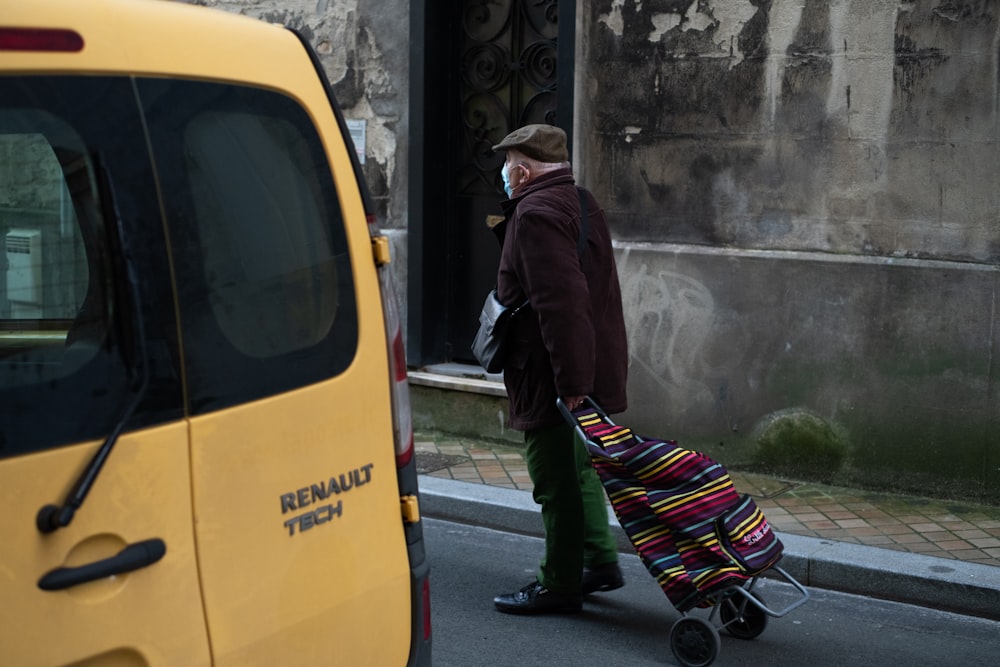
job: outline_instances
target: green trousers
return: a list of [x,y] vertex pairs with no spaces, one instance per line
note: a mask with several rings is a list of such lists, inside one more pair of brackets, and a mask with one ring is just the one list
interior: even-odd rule
[[591,464],[585,445],[569,424],[525,431],[527,468],[534,487],[533,493],[534,501],[540,505],[545,533],[545,553],[541,562],[538,581],[551,591],[563,593],[579,593],[583,568],[618,562],[616,543],[609,529],[605,492]]

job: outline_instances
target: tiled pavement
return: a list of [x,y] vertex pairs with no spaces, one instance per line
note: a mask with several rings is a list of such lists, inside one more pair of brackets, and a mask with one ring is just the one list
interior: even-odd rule
[[[738,491],[752,494],[772,525],[780,532],[961,560],[1000,567],[1000,508],[916,497],[878,493],[783,480],[730,470],[731,475]],[[532,488],[521,447],[425,433],[416,435],[417,466],[421,474],[526,491]]]

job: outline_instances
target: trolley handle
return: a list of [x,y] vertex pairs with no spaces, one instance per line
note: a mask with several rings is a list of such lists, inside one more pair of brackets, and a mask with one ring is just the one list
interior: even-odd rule
[[[583,429],[578,420],[568,407],[561,397],[557,397],[556,402],[557,407],[564,419],[574,430],[575,434],[582,442],[586,443],[588,439],[586,434]],[[591,398],[587,395],[584,399],[584,403],[594,404]]]
[[[589,437],[582,427],[575,414],[570,410],[560,396],[556,400],[557,407],[567,422],[574,428],[576,433],[583,442],[587,442]],[[604,410],[588,395],[584,397],[581,407],[577,407],[577,412],[586,411],[594,411],[606,424],[615,425]]]
[[[578,412],[585,409],[595,411],[601,419],[611,423],[609,418],[606,412],[588,395],[584,397],[580,407],[576,408]],[[574,413],[570,410],[561,397],[556,398],[557,407],[567,422],[572,426],[579,426],[579,423]]]

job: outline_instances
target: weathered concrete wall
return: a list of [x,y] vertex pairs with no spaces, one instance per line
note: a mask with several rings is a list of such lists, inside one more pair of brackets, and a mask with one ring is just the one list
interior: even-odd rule
[[577,114],[585,142],[576,160],[586,182],[603,193],[621,239],[960,260],[993,263],[1000,259],[997,118],[998,5],[994,0],[839,0],[606,0],[593,2],[587,14],[580,86],[588,88]]
[[[581,179],[604,203],[623,251],[621,270],[632,345],[630,421],[649,434],[689,439],[731,461],[754,460],[754,433],[787,414],[812,415],[828,424],[842,455],[828,461],[832,480],[858,480],[1000,500],[1000,410],[998,406],[996,291],[1000,241],[1000,122],[998,114],[999,3],[988,0],[594,0],[581,11],[576,166]],[[782,450],[790,475],[811,446],[806,437]]]
[[1000,464],[995,427],[1000,421],[1000,404],[995,400],[996,372],[991,366],[1000,349],[994,330],[994,300],[1000,275],[990,267],[971,268],[954,263],[768,251],[753,251],[625,243],[618,259],[630,335],[630,411],[620,420],[643,434],[677,438],[732,465],[761,463],[758,436],[776,420],[811,414],[830,426],[841,455],[824,459],[821,471],[805,464],[822,455],[813,448],[827,446],[792,430],[783,452],[789,460],[768,461],[779,469],[838,482],[859,482],[974,497],[992,493]]

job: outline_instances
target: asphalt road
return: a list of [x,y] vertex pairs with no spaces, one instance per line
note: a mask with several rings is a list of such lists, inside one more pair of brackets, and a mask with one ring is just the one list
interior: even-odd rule
[[[635,555],[621,557],[627,585],[618,591],[588,596],[581,614],[525,617],[501,614],[492,607],[493,595],[515,591],[532,580],[542,548],[540,539],[426,518],[424,529],[432,565],[431,582],[434,664],[441,667],[540,666],[657,666],[678,664],[670,649],[669,632],[679,615]],[[834,592],[811,589],[811,600],[782,618],[769,618],[766,630],[754,640],[739,640],[722,631],[720,651],[713,665],[753,665],[811,667],[956,665],[994,667],[1000,663],[1000,623],[993,621]],[[790,585],[764,579],[757,587],[772,610],[785,607],[798,595]],[[706,610],[696,610],[690,614],[708,619]]]

